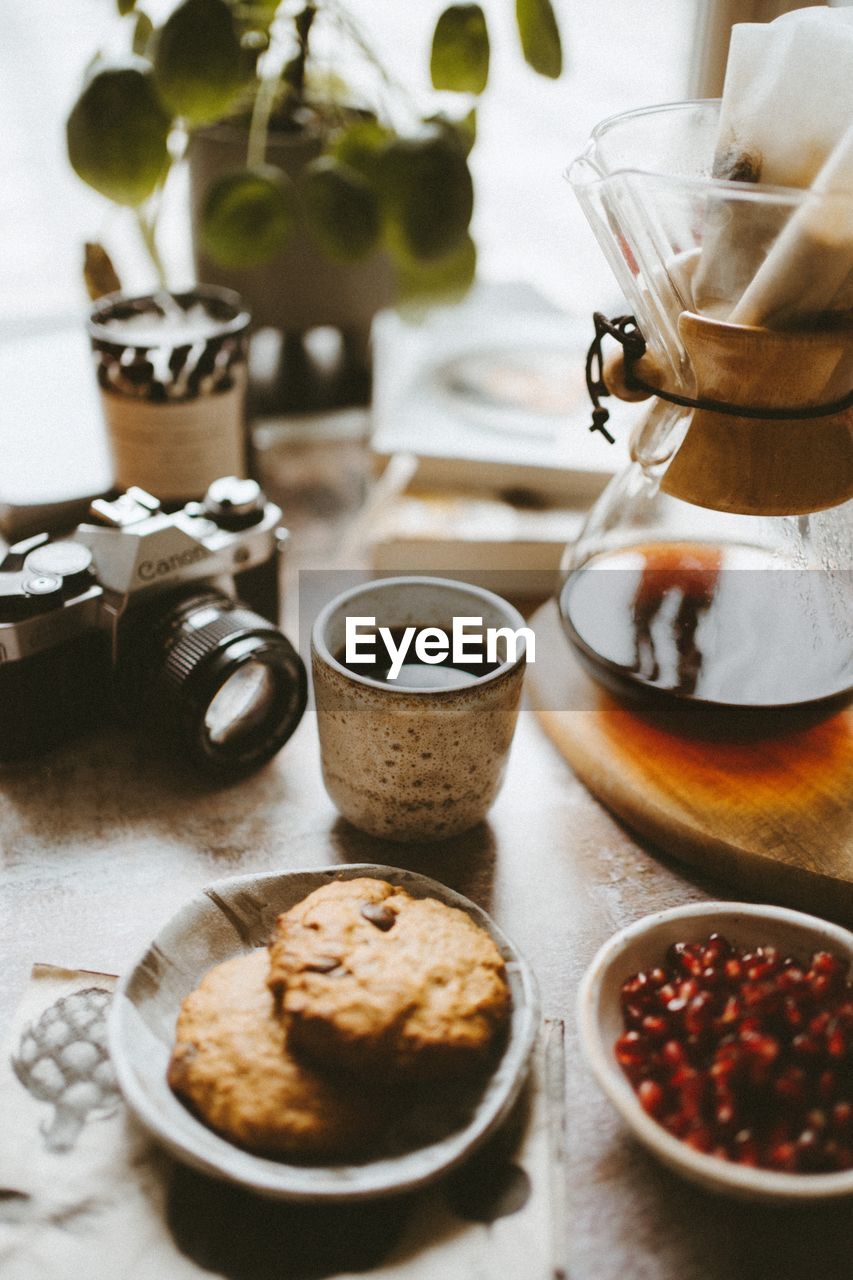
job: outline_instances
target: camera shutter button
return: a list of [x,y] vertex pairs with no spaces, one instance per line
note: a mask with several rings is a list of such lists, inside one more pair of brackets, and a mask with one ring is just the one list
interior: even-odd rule
[[255,480],[228,476],[214,481],[207,490],[203,504],[205,513],[222,528],[233,531],[244,529],[256,524],[263,518],[265,507],[264,494]]
[[43,573],[25,577],[22,582],[22,589],[36,611],[41,611],[62,603],[63,578],[56,574]]
[[25,571],[36,576],[57,576],[66,593],[85,588],[89,580],[93,557],[90,549],[80,542],[66,540],[47,543],[33,550],[27,557],[24,564]]

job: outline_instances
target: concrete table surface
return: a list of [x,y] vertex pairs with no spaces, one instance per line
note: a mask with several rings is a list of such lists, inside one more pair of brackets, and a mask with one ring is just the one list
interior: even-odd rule
[[[33,962],[120,972],[184,900],[211,880],[242,872],[372,861],[412,867],[451,885],[488,909],[533,962],[541,987],[545,1014],[566,1019],[568,1039],[569,1274],[573,1280],[805,1280],[850,1277],[853,1208],[776,1212],[711,1197],[684,1184],[660,1167],[630,1139],[578,1056],[573,1008],[579,977],[596,949],[615,929],[651,911],[712,895],[727,896],[725,886],[703,885],[638,842],[587,793],[542,733],[531,709],[522,711],[505,784],[487,823],[441,846],[403,846],[372,840],[338,818],[321,782],[315,715],[310,708],[295,735],[272,764],[245,782],[215,790],[176,771],[152,744],[131,739],[115,728],[0,775],[0,923],[4,972],[0,993],[0,1017],[7,1020],[18,999]],[[315,541],[311,554],[316,565],[325,554]]]

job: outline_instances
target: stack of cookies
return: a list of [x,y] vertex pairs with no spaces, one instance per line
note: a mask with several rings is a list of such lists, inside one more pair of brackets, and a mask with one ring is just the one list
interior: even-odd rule
[[329,882],[279,917],[269,947],[229,960],[210,971],[181,1005],[168,1083],[201,1120],[229,1140],[258,1154],[281,1158],[322,1159],[355,1157],[368,1152],[392,1117],[399,1091],[454,1079],[469,1080],[487,1067],[509,1021],[510,998],[503,959],[492,938],[464,912],[430,898],[413,898],[405,890],[379,879],[362,878]]

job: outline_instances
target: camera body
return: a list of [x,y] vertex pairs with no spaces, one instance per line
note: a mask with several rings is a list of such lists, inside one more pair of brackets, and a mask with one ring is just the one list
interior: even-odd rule
[[[110,709],[137,723],[151,721],[165,736],[178,739],[198,765],[230,775],[253,768],[280,748],[304,710],[306,681],[303,663],[277,627],[279,607],[279,558],[288,534],[279,527],[281,509],[267,501],[255,481],[226,477],[212,483],[203,501],[167,514],[153,496],[133,487],[114,501],[95,500],[86,521],[65,538],[41,534],[13,546],[0,566],[0,705],[5,726],[0,736],[0,761],[26,756],[99,722]],[[208,733],[200,721],[229,681],[233,692],[220,705],[220,716],[243,717],[242,727],[226,747],[228,725]],[[263,740],[263,709],[267,703],[269,739]],[[257,704],[246,718],[253,683]]]

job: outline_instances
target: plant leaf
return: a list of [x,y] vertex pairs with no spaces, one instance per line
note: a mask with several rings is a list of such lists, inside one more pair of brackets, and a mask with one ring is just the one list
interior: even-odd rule
[[69,160],[77,175],[101,194],[121,205],[137,206],[150,196],[166,172],[169,164],[167,141],[172,122],[158,99],[149,66],[140,60],[128,65],[100,70],[88,82],[70,113],[66,129]]
[[516,0],[516,17],[524,58],[531,67],[541,75],[551,78],[558,78],[562,71],[562,44],[551,0]]
[[454,125],[461,140],[466,155],[470,154],[476,141],[477,133],[477,112],[476,107],[472,107],[470,111],[460,120],[454,121]]
[[458,249],[466,234],[473,208],[473,186],[464,149],[445,129],[437,129],[422,139],[398,139],[386,147],[381,156],[378,177],[380,196],[389,250],[400,262],[412,258],[425,262],[443,257]]
[[121,282],[110,256],[102,244],[95,242],[87,242],[84,247],[84,262],[83,273],[88,295],[93,301],[108,294],[120,291]]
[[117,8],[120,16],[125,16],[133,11],[136,0],[117,0]]
[[228,112],[245,82],[246,65],[232,13],[225,0],[185,0],[170,16],[158,35],[154,56],[154,67],[158,91],[167,108],[192,126],[214,121]]
[[395,136],[391,130],[374,119],[357,121],[336,134],[327,150],[334,159],[354,170],[370,181],[376,177],[382,151]]
[[472,284],[476,273],[476,248],[470,236],[466,236],[460,245],[450,254],[427,263],[411,261],[397,266],[398,301],[401,308],[415,317],[424,313],[430,306],[453,303],[461,299]]
[[134,30],[132,44],[133,53],[142,57],[146,55],[154,30],[150,17],[145,13],[141,11],[137,15]]
[[334,261],[351,262],[367,257],[376,247],[380,238],[381,222],[377,197],[367,181],[354,169],[326,156],[312,163],[306,171],[301,187],[307,226],[328,257]]
[[446,132],[462,150],[465,156],[469,155],[476,141],[477,115],[475,106],[465,116],[454,119],[442,114],[433,115],[426,118],[426,123],[436,126]]
[[298,222],[297,202],[293,186],[281,171],[269,165],[257,169],[240,171],[222,178],[212,186],[206,198],[202,220],[202,236],[205,249],[216,262],[225,267],[247,267],[264,264],[277,256],[295,232]]
[[433,37],[430,65],[432,83],[435,89],[478,94],[485,89],[488,77],[490,50],[488,31],[483,11],[479,4],[457,4],[449,7],[439,17]]
[[246,4],[238,0],[232,0],[232,5],[238,9],[243,17],[254,23],[261,21],[269,21],[274,17],[281,0],[247,0]]

